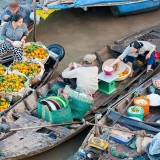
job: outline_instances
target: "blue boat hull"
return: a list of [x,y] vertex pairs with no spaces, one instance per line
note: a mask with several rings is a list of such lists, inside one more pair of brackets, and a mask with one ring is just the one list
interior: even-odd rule
[[114,16],[128,15],[130,14],[139,13],[151,11],[156,10],[159,8],[160,4],[159,0],[157,1],[150,0],[146,1],[138,3],[127,4],[123,5],[113,6],[110,7],[112,12]]
[[[131,0],[73,0],[73,4],[72,5],[66,4],[62,4],[50,6],[47,8],[58,9],[65,9],[81,7],[85,7],[94,5],[95,7],[96,5],[98,6],[103,3],[105,5],[106,2],[106,6],[110,5],[111,10],[114,16],[128,15],[129,14],[139,13],[151,11],[158,9],[160,6],[160,0],[144,0],[137,2],[131,3],[130,4]],[[115,4],[119,2],[119,3],[123,3],[123,5],[117,5]],[[126,4],[127,3],[129,4]]]

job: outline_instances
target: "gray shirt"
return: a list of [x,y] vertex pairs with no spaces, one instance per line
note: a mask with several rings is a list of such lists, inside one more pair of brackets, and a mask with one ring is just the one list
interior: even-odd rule
[[144,45],[135,53],[132,53],[129,45],[124,51],[118,58],[122,60],[127,56],[136,57],[138,57],[138,55],[142,55],[147,51],[149,51],[155,47],[156,46],[148,42],[144,41],[137,41],[140,42]]
[[4,39],[8,46],[11,46],[11,43],[7,41],[6,42],[6,38],[8,38],[13,41],[21,41],[22,37],[24,36],[28,36],[28,30],[26,26],[27,25],[23,23],[23,24],[15,29],[12,27],[12,23],[10,22],[8,22],[4,24],[1,31],[1,35],[3,39]]

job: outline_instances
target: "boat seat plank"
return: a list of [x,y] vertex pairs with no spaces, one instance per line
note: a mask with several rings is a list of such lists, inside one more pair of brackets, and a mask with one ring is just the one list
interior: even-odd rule
[[[7,121],[7,122],[11,122],[11,123],[15,121],[14,116],[13,118],[13,114],[20,112],[25,112],[27,110],[26,107],[26,106],[22,100],[21,102],[17,104],[14,108],[14,109],[9,110],[5,116],[5,117]],[[0,120],[1,122],[2,117]]]
[[146,34],[138,38],[137,39],[141,41],[148,41],[150,39],[159,39],[160,38],[160,34],[155,32],[150,32],[152,33]]
[[122,45],[115,45],[112,47],[110,48],[115,52],[119,54],[122,54],[126,47]]
[[38,94],[37,96],[36,92],[33,93],[25,99],[24,98],[24,102],[26,106],[26,107],[28,110],[32,110],[36,104],[36,103],[38,99]]
[[42,95],[48,90],[50,89],[50,86],[47,84],[43,85],[40,89],[39,87],[38,92]]
[[160,37],[160,31],[159,33],[152,31],[154,32],[149,33],[150,36],[151,34],[152,39],[159,39]]
[[98,50],[97,54],[98,52],[98,54],[101,58],[103,62],[110,58],[112,58],[113,55],[109,54],[108,51],[108,47],[106,46],[102,48],[103,49]]

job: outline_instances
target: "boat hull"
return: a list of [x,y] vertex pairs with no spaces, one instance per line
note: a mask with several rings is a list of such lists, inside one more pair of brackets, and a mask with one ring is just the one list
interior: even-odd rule
[[119,16],[133,14],[145,12],[153,11],[158,9],[160,5],[160,2],[159,1],[155,1],[150,0],[146,1],[135,3],[127,4],[123,5],[111,6],[110,9],[111,7],[111,12],[112,12],[114,16]]

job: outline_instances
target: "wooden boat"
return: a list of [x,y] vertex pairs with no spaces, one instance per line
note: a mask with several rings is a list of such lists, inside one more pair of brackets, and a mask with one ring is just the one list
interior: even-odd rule
[[[7,157],[1,157],[1,159],[20,159],[32,156],[40,153],[55,147],[60,144],[66,141],[79,133],[87,127],[86,123],[81,125],[73,126],[72,125],[67,128],[65,127],[43,127],[39,129],[34,129],[14,132],[6,134],[2,134],[0,139],[3,144],[2,151]],[[0,122],[4,123],[8,123],[12,128],[32,126],[43,126],[50,123],[43,120],[37,118],[36,107],[36,103],[39,97],[41,96],[50,88],[56,83],[56,78],[43,86],[38,88],[38,89],[8,111],[0,118]],[[132,78],[128,78],[121,82],[117,82],[116,86],[117,90],[111,94],[107,95],[101,92],[97,91],[95,95],[95,102],[89,111],[84,118],[91,121],[95,119],[93,113],[99,112],[104,113],[106,109],[110,102],[116,103],[125,97],[128,93],[128,87],[135,87],[139,85],[158,72],[159,72],[160,66],[157,66],[150,76],[145,73],[145,68],[142,67],[135,72],[135,76]],[[102,68],[102,62],[112,57],[117,56],[112,49],[115,45],[107,47],[106,46],[96,52],[97,59],[94,65],[98,66],[100,72]],[[55,139],[46,136],[51,133],[55,134],[57,138]],[[123,91],[123,95],[121,98],[120,96]],[[134,33],[133,36],[134,38]]]
[[[68,160],[71,160],[83,158],[88,154],[92,154],[94,156],[99,153],[99,159],[115,160],[119,160],[121,158],[117,158],[111,155],[110,150],[110,148],[115,147],[117,148],[117,153],[124,152],[129,154],[130,158],[132,158],[136,160],[141,159],[147,160],[148,158],[147,154],[143,154],[141,155],[137,153],[136,149],[133,149],[129,148],[129,146],[112,140],[108,140],[109,144],[108,153],[103,155],[102,155],[100,151],[95,148],[90,147],[89,144],[90,140],[95,136],[98,137],[102,137],[109,129],[105,128],[107,129],[102,133],[102,127],[99,127],[99,133],[101,134],[96,135],[97,132],[95,127],[93,127],[85,139],[81,147],[80,146],[81,150]],[[126,127],[132,131],[145,130],[146,132],[147,133],[155,135],[156,133],[160,132],[160,124],[155,122],[160,118],[160,109],[157,107],[151,107],[148,115],[144,117],[144,119],[142,122],[134,119],[128,118],[126,110],[119,119],[116,124],[119,124],[125,127]],[[128,102],[130,102],[133,97],[135,97],[135,94],[141,96],[145,96],[151,93],[153,93],[150,88],[152,84],[152,78],[133,91],[126,97],[115,105],[114,106],[110,106],[106,114],[98,123],[107,127],[113,127],[113,123],[115,122],[126,107]],[[160,71],[156,76],[156,77],[160,77]],[[88,157],[85,159],[90,160]],[[160,92],[156,92],[156,94],[160,93]],[[132,103],[130,106],[134,105]]]
[[153,1],[147,0],[148,1],[144,1],[141,3],[135,3],[120,5],[111,6],[110,8],[113,15],[117,17],[120,16],[132,14],[141,13],[148,12],[156,10],[158,10],[160,5],[160,3],[158,0],[155,4]]
[[78,8],[98,7],[105,6],[109,6],[113,15],[115,16],[130,15],[128,14],[142,13],[146,12],[153,11],[159,8],[160,4],[160,2],[158,1],[153,1],[149,0],[141,1],[137,0],[135,1],[129,0],[123,1],[125,0],[91,0],[93,1],[87,0],[76,1],[72,0],[68,0],[58,1],[59,0],[52,2],[49,4],[48,5],[49,8],[61,9]]
[[[65,52],[62,46],[55,44],[53,44],[49,46],[48,45],[48,49],[52,51],[56,54],[57,54],[57,58],[55,58],[51,56],[50,56],[48,60],[44,66],[45,67],[45,71],[42,77],[41,81],[40,81],[32,86],[32,89],[36,90],[37,89],[43,86],[53,74],[56,70],[58,66],[59,60],[60,62],[63,58],[65,54]],[[0,63],[8,67],[13,61],[13,59],[12,55],[8,55],[10,56],[6,56],[1,59]],[[11,106],[4,111],[2,112],[0,112],[0,115],[2,115],[12,108],[17,104],[28,96],[29,95],[27,95],[23,97],[13,104],[11,104]]]

